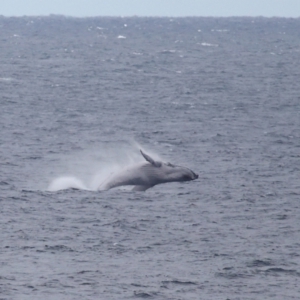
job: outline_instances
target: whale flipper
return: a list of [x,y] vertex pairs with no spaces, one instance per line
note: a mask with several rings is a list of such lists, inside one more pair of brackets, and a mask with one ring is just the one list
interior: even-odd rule
[[137,185],[131,190],[134,191],[145,191],[153,186],[143,185]]
[[161,167],[162,163],[158,161],[156,161],[148,155],[146,154],[141,150],[140,151],[141,153],[145,159],[147,161],[151,164],[156,167]]

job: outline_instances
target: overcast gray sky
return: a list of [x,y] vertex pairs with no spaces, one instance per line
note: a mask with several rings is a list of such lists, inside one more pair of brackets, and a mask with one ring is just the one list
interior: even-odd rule
[[270,17],[274,16],[289,17],[300,17],[300,0],[0,0],[0,15],[9,16],[38,15],[60,14],[68,16],[75,16],[79,17],[92,16],[131,16],[135,15],[140,16],[263,16]]

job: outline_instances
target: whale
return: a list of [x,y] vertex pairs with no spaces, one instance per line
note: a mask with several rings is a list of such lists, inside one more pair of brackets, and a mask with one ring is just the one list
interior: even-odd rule
[[182,182],[191,181],[197,179],[198,175],[188,168],[177,165],[172,164],[168,162],[158,161],[154,159],[149,155],[140,150],[141,155],[144,157],[145,161],[125,168],[119,172],[111,174],[108,178],[99,185],[98,191],[104,191],[112,189],[116,187],[125,186],[133,186],[133,191],[145,191],[150,188],[154,187],[155,185],[172,182]]

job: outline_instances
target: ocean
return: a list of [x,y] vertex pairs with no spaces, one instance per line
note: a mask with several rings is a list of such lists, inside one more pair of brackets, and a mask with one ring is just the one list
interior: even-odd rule
[[[220,18],[171,18],[119,17],[75,18],[54,15],[46,17],[0,17],[0,131],[0,300],[53,299],[173,299],[237,300],[256,299],[300,299],[300,23],[300,19],[248,17]],[[122,188],[99,192],[97,187],[105,177],[125,166],[142,160],[140,149],[172,163],[188,167],[200,175],[197,180],[184,183],[165,183],[143,192],[135,192]],[[70,181],[86,187],[81,189],[67,188]]]

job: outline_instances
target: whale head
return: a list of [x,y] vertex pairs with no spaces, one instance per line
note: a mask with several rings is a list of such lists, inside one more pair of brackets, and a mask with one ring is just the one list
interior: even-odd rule
[[174,165],[170,163],[163,163],[162,166],[163,171],[165,172],[167,177],[173,181],[183,182],[185,181],[189,181],[197,179],[199,176],[191,170],[188,168],[177,165]]
[[148,162],[159,171],[160,176],[159,177],[159,183],[174,182],[181,182],[194,180],[198,178],[199,176],[191,170],[188,168],[177,165],[172,164],[168,162],[155,161],[155,160],[141,150],[140,151],[141,153],[147,162]]

